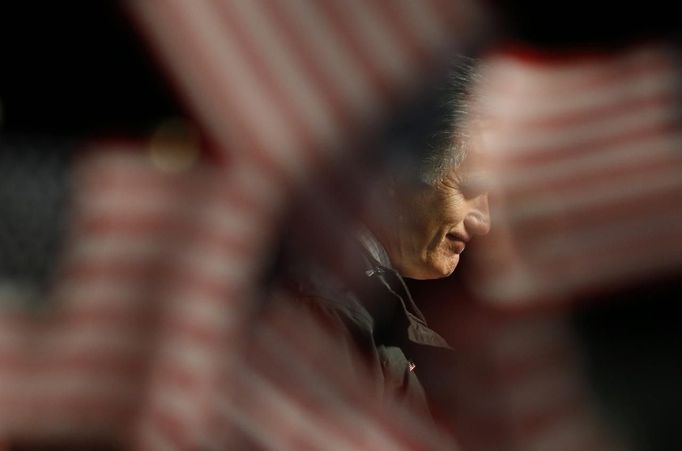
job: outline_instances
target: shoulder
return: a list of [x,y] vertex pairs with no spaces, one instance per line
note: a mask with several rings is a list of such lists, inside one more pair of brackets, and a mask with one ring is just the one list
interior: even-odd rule
[[347,292],[340,296],[334,297],[325,296],[315,293],[299,293],[289,298],[287,302],[292,304],[291,308],[295,310],[298,316],[303,317],[308,321],[312,322],[321,329],[322,333],[333,336],[336,341],[342,343],[346,346],[360,351],[364,354],[375,347],[373,336],[374,320],[367,310],[358,300],[353,293]]

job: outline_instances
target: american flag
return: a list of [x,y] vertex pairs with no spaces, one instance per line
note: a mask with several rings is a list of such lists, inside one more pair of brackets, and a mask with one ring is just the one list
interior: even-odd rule
[[[328,1],[152,0],[127,2],[129,11],[201,127],[215,144],[218,164],[207,163],[193,143],[98,143],[81,156],[74,177],[74,210],[60,271],[45,312],[26,311],[19,296],[4,293],[0,319],[0,444],[109,443],[125,449],[457,449],[457,445],[427,420],[397,406],[376,406],[354,367],[354,356],[328,328],[288,308],[272,310],[253,334],[249,329],[260,294],[256,284],[295,189],[315,191],[317,185],[306,185],[317,172],[342,160],[397,106],[408,99],[481,22],[478,11],[465,1]],[[673,115],[676,69],[669,48],[653,46],[588,59],[531,62],[506,53],[490,59],[492,110],[504,133],[493,136],[487,161],[502,198],[491,251],[480,256],[495,273],[481,273],[482,299],[523,302],[612,281],[611,273],[620,278],[673,267],[679,254],[670,240],[650,250],[637,240],[638,268],[632,269],[612,254],[608,269],[594,259],[585,278],[586,257],[603,257],[585,249],[585,244],[614,236],[614,247],[632,235],[676,217],[645,215],[679,194],[676,124],[661,120]],[[456,346],[473,370],[481,362],[498,366],[488,385],[465,371],[455,378],[474,417],[481,401],[511,433],[502,435],[495,427],[461,437],[471,449],[578,449],[594,438],[589,421],[570,422],[582,414],[580,377],[568,377],[576,364],[560,319],[552,316],[501,320],[476,337],[481,354]],[[603,191],[581,191],[583,168],[598,188],[601,176],[630,174],[643,178],[628,191],[620,178],[605,177]],[[536,426],[546,411],[563,413],[578,404],[554,426],[550,432]],[[564,277],[547,278],[548,259],[569,264]],[[581,209],[600,199],[612,207],[587,218]],[[567,206],[546,201],[549,190],[557,190]],[[621,226],[621,214],[644,222]],[[530,222],[542,240],[528,240]],[[321,205],[334,197],[324,192],[315,201]],[[563,234],[567,225],[585,235]],[[331,213],[325,223],[345,220]],[[629,214],[629,200],[640,214]],[[619,193],[624,203],[609,203]],[[554,363],[542,366],[542,355]]]
[[676,206],[682,198],[682,136],[680,102],[680,63],[676,48],[665,43],[636,44],[617,51],[547,56],[539,52],[517,50],[500,52],[489,59],[485,106],[491,125],[484,138],[483,164],[499,197],[495,214],[496,230],[481,258],[481,296],[500,303],[531,302],[535,299],[571,297],[614,288],[666,274],[678,274],[682,260],[682,215]]
[[[219,164],[207,164],[193,145],[164,140],[160,143],[103,142],[86,149],[75,166],[69,235],[45,312],[27,311],[20,295],[3,295],[0,372],[0,437],[10,445],[113,447],[149,449],[237,449],[252,446],[275,449],[450,449],[454,444],[428,422],[396,407],[390,410],[369,404],[360,383],[354,384],[348,367],[314,359],[318,346],[334,347],[321,329],[301,324],[295,331],[264,327],[265,340],[299,343],[294,349],[284,349],[285,365],[276,360],[265,361],[278,372],[259,370],[259,362],[242,361],[245,329],[258,296],[256,282],[293,189],[325,163],[336,161],[357,136],[369,133],[391,109],[419,89],[420,81],[443,62],[456,39],[473,24],[474,10],[464,2],[262,2],[228,1],[185,2],[171,1],[128,2],[130,12],[212,142],[217,143]],[[307,381],[309,390],[293,391],[292,380]]]
[[[42,312],[26,310],[17,298],[14,308],[3,308],[2,315],[2,425],[4,435],[13,441],[39,444],[73,440],[107,440],[129,448],[134,418],[145,418],[146,397],[154,397],[154,388],[193,370],[198,377],[191,384],[193,405],[203,406],[208,382],[214,373],[212,351],[217,354],[229,340],[224,334],[237,319],[224,302],[237,295],[249,272],[248,256],[258,254],[247,246],[259,240],[241,241],[249,233],[258,234],[269,221],[250,216],[254,210],[238,196],[239,191],[228,187],[228,178],[214,176],[211,167],[171,175],[159,169],[139,146],[123,142],[94,145],[75,166],[73,208],[67,240],[55,285]],[[184,400],[168,387],[165,400],[177,403]],[[173,409],[166,410],[163,419],[177,415]],[[196,414],[192,408],[185,408],[182,415]],[[173,369],[163,363],[172,358]]]
[[365,132],[412,91],[464,37],[483,22],[477,11],[470,3],[433,0],[420,2],[406,1],[241,1],[237,0],[190,2],[168,0],[144,2],[129,2],[131,11],[167,66],[180,91],[201,122],[230,158],[252,158],[269,169],[268,178],[290,180],[305,176],[320,160],[331,159]]
[[[600,420],[594,400],[587,395],[585,375],[572,331],[565,322],[572,302],[662,276],[679,273],[682,253],[681,214],[677,206],[682,198],[682,144],[680,106],[680,70],[678,50],[663,42],[648,42],[600,52],[545,53],[526,47],[499,50],[485,58],[481,89],[480,157],[483,183],[489,184],[492,197],[492,232],[471,257],[475,263],[469,286],[478,302],[452,314],[451,339],[459,357],[458,371],[453,372],[452,404],[459,406],[458,436],[466,449],[627,449],[626,438],[617,436]],[[501,433],[491,437],[491,429]]]

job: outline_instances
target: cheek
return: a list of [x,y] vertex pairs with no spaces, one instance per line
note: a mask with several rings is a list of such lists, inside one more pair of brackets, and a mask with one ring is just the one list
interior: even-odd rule
[[409,226],[405,231],[412,252],[420,256],[422,260],[433,258],[433,255],[429,257],[428,255],[438,251],[443,244],[446,235],[461,219],[459,218],[457,205],[449,204],[440,199],[431,199],[431,202],[425,202],[419,205],[415,205],[409,216]]
[[456,225],[463,221],[465,214],[465,202],[462,196],[454,196],[441,204],[441,210],[443,223],[452,226]]
[[415,226],[412,232],[412,242],[416,253],[420,255],[422,260],[426,260],[434,258],[440,247],[442,246],[447,229],[444,225],[443,220],[439,218],[432,218],[426,218]]
[[413,246],[420,248],[424,248],[426,244],[430,242],[438,226],[434,212],[439,211],[440,206],[435,204],[432,199],[416,199],[416,202],[410,204],[404,214],[404,228],[405,232]]
[[433,205],[430,216],[423,231],[428,237],[428,248],[432,249],[436,249],[442,246],[445,239],[445,235],[464,220],[463,203],[458,199],[447,199]]

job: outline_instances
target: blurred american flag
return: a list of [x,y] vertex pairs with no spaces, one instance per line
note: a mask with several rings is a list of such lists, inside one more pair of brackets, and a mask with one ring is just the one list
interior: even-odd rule
[[192,2],[168,0],[129,3],[133,14],[169,69],[183,96],[207,130],[232,157],[255,159],[271,171],[267,176],[295,179],[312,171],[316,162],[329,158],[380,122],[380,118],[409,95],[438,65],[464,36],[482,24],[481,14],[466,1],[451,2],[440,0],[414,1],[260,1],[250,2],[237,0]]
[[[74,168],[72,210],[65,248],[45,312],[27,311],[20,294],[3,296],[0,377],[2,387],[0,433],[10,446],[122,447],[148,449],[233,449],[242,447],[278,449],[447,449],[452,443],[425,421],[398,409],[382,410],[367,401],[361,384],[336,384],[325,389],[325,381],[350,382],[349,368],[308,359],[303,345],[283,351],[287,361],[301,360],[278,370],[278,379],[240,358],[248,318],[257,298],[257,280],[292,188],[353,143],[354,135],[368,133],[391,108],[419,87],[420,80],[441,64],[474,11],[463,2],[337,2],[154,1],[129,3],[128,7],[211,140],[217,142],[220,164],[207,164],[191,142],[153,141],[148,145],[125,142],[99,143],[84,151]],[[307,329],[301,316],[296,331],[315,347],[325,342],[323,330]],[[292,393],[291,379],[308,381],[307,391]],[[321,392],[324,403],[306,403],[306,395]]]
[[[277,234],[277,227],[297,189],[316,191],[307,181],[347,157],[392,111],[413,96],[454,50],[481,27],[479,11],[465,1],[211,1],[155,0],[127,3],[129,11],[198,122],[216,146],[218,165],[203,158],[196,142],[100,143],[87,150],[76,163],[70,233],[46,311],[27,311],[21,296],[4,293],[0,310],[0,444],[90,443],[89,450],[107,443],[126,449],[456,449],[457,445],[429,421],[397,406],[375,406],[360,373],[352,372],[354,355],[314,319],[283,307],[260,319],[258,331],[249,330],[260,294],[257,282]],[[480,254],[479,297],[505,304],[547,302],[582,290],[676,268],[680,261],[679,216],[674,207],[680,196],[678,106],[679,70],[673,50],[663,45],[649,45],[585,58],[543,59],[504,53],[489,57],[489,106],[497,132],[486,137],[485,163],[498,198],[494,235]],[[482,381],[475,371],[458,373],[452,380],[471,412],[488,408],[497,422],[464,421],[462,425],[483,426],[480,433],[460,429],[462,440],[470,449],[605,449],[588,413],[581,378],[572,373],[579,366],[559,317],[521,317],[481,324],[473,351],[456,345],[466,366],[493,365],[493,377]],[[328,204],[333,196],[322,192],[315,202]],[[460,317],[464,330],[475,313]],[[338,218],[332,215],[322,224],[331,227]],[[543,420],[555,429],[533,428]]]
[[678,50],[665,43],[645,43],[610,52],[561,55],[517,51],[503,52],[490,58],[488,84],[485,89],[492,130],[484,136],[484,165],[500,198],[495,212],[497,227],[481,259],[481,277],[487,282],[479,285],[482,296],[501,303],[529,302],[536,298],[564,298],[617,287],[665,274],[679,273],[682,261],[681,212],[676,206],[682,197],[682,136],[680,102],[680,63]]

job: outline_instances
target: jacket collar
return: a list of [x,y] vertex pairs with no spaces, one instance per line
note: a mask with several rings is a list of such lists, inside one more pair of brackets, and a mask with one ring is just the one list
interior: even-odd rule
[[392,269],[390,259],[384,247],[370,230],[363,226],[359,226],[359,230],[357,234],[359,241],[364,249],[374,261],[385,268]]
[[407,336],[410,341],[420,344],[451,349],[447,342],[437,333],[428,327],[425,317],[416,305],[402,277],[399,273],[392,268],[388,254],[383,246],[375,236],[367,228],[361,228],[358,234],[358,238],[365,252],[366,261],[365,274],[368,278],[378,280],[399,304],[398,308],[407,326]]

